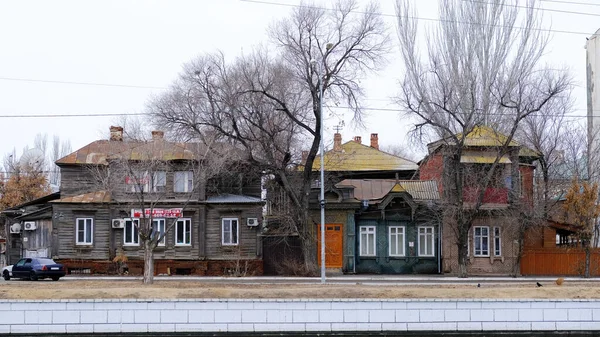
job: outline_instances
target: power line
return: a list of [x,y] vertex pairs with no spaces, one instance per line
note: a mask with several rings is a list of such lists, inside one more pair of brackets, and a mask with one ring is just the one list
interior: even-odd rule
[[[39,114],[35,114],[27,115],[29,114],[9,115],[0,115],[0,118],[55,118],[78,117],[101,117],[124,116],[140,116],[149,115],[146,113],[90,113],[88,114],[47,114],[43,115]],[[410,111],[395,108],[383,108],[365,107],[361,107],[361,110],[370,111],[393,112],[402,113],[406,113]],[[325,108],[336,109],[353,109],[351,106],[324,106]],[[572,115],[564,114],[564,118],[586,118],[590,116],[586,115]],[[489,115],[495,115],[499,116],[506,115],[513,115],[509,113],[499,113],[489,113]],[[552,115],[540,114],[533,114],[530,116],[550,116]],[[586,111],[586,109],[575,109],[575,111]],[[594,118],[600,118],[600,116],[591,116]],[[595,112],[600,112],[600,110],[592,110]]]
[[89,114],[44,114],[46,115],[38,114],[34,114],[28,115],[30,114],[8,115],[0,115],[0,118],[54,118],[77,117],[99,117],[122,116],[134,116],[145,115],[145,113],[91,113]]
[[600,4],[591,3],[577,2],[566,1],[558,0],[538,0],[542,2],[557,3],[573,5],[579,5],[596,6],[600,6]]
[[[323,7],[315,6],[292,4],[288,4],[276,2],[261,0],[239,0],[244,2],[268,5],[282,6],[286,7],[305,8],[311,8],[331,11],[332,9],[327,8]],[[444,22],[451,22],[463,24],[478,25],[482,25],[481,23],[457,21],[440,19],[428,18],[421,17],[415,16],[407,16],[407,18],[412,19],[425,21]],[[572,34],[588,36],[593,36],[598,34],[591,34],[587,32],[583,32],[563,30],[549,29],[540,28],[536,28],[531,30],[557,33],[568,34]],[[386,17],[392,17],[397,18],[397,15],[393,14],[383,13],[378,13],[378,15]],[[352,13],[363,14],[368,14],[363,11],[351,11]],[[526,28],[520,27],[510,27],[517,29],[524,29]],[[497,27],[506,27],[501,25],[491,25]],[[600,16],[600,14],[595,14],[595,16]]]
[[[571,11],[555,9],[541,8],[537,8],[537,10],[545,11],[550,12],[555,12],[569,14],[592,16],[599,17],[600,15],[600,14],[596,13],[587,13],[583,12]],[[487,4],[491,4],[491,3],[483,1],[469,0],[464,0],[462,1],[467,1],[475,3]],[[522,8],[528,9],[530,7],[518,5],[511,5],[511,7]]]
[[45,80],[25,78],[0,77],[0,80],[13,81],[40,83],[62,84],[73,85],[101,86],[110,87],[135,88],[144,89],[159,89],[163,90],[168,88],[164,87],[148,86],[137,85],[117,84],[103,83],[83,82],[69,81],[49,80]]

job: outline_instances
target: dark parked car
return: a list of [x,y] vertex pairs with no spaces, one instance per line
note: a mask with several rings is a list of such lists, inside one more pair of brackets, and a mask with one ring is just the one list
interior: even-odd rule
[[[66,274],[64,266],[48,258],[23,258],[16,263],[16,264],[12,266],[12,277],[17,278],[28,279],[32,281],[45,278],[50,278],[54,281],[57,281]],[[4,274],[5,281],[11,278],[7,278]]]

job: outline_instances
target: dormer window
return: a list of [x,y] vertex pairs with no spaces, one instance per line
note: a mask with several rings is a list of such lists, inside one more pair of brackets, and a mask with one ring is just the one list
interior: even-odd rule
[[174,192],[183,193],[192,192],[193,188],[193,171],[176,171],[174,174]]

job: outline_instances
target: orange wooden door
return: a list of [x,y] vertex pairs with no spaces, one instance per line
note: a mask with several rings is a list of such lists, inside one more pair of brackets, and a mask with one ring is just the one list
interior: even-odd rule
[[[343,260],[343,229],[342,224],[325,224],[325,252],[326,268],[342,268]],[[321,227],[319,223],[318,227],[317,248],[318,263],[321,267]]]

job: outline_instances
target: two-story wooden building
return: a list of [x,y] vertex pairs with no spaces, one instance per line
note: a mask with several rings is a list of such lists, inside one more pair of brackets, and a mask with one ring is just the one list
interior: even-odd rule
[[[436,181],[441,197],[441,207],[448,207],[454,198],[462,194],[464,212],[473,212],[481,188],[481,183],[490,169],[491,165],[497,161],[498,168],[494,172],[489,185],[485,187],[482,203],[477,212],[468,236],[468,256],[467,270],[469,274],[506,275],[518,272],[515,268],[519,252],[519,216],[525,208],[532,208],[534,164],[537,154],[514,141],[509,142],[506,151],[500,154],[500,150],[506,142],[507,137],[488,127],[478,126],[465,136],[459,161],[462,168],[462,190],[457,194],[455,182],[456,174],[451,163],[451,157],[456,155],[456,145],[450,140],[444,139],[428,144],[429,155],[420,163],[420,179]],[[449,219],[445,218],[442,228],[442,264],[444,273],[458,273],[458,259],[457,232]],[[458,139],[464,138],[459,134]]]
[[[260,176],[251,174],[251,170],[238,166],[234,157],[222,159],[218,167],[207,162],[207,148],[195,143],[175,143],[164,140],[162,132],[154,132],[151,141],[123,141],[123,128],[111,127],[110,139],[95,141],[56,161],[61,171],[60,199],[50,201],[50,239],[49,256],[65,264],[72,273],[103,273],[112,271],[114,257],[126,257],[129,273],[141,274],[143,266],[143,247],[140,237],[140,218],[151,217],[153,231],[163,236],[154,250],[155,272],[161,274],[222,275],[227,274],[250,275],[262,274],[261,246],[259,233],[262,215]],[[13,237],[22,236],[22,232],[12,234]]]

